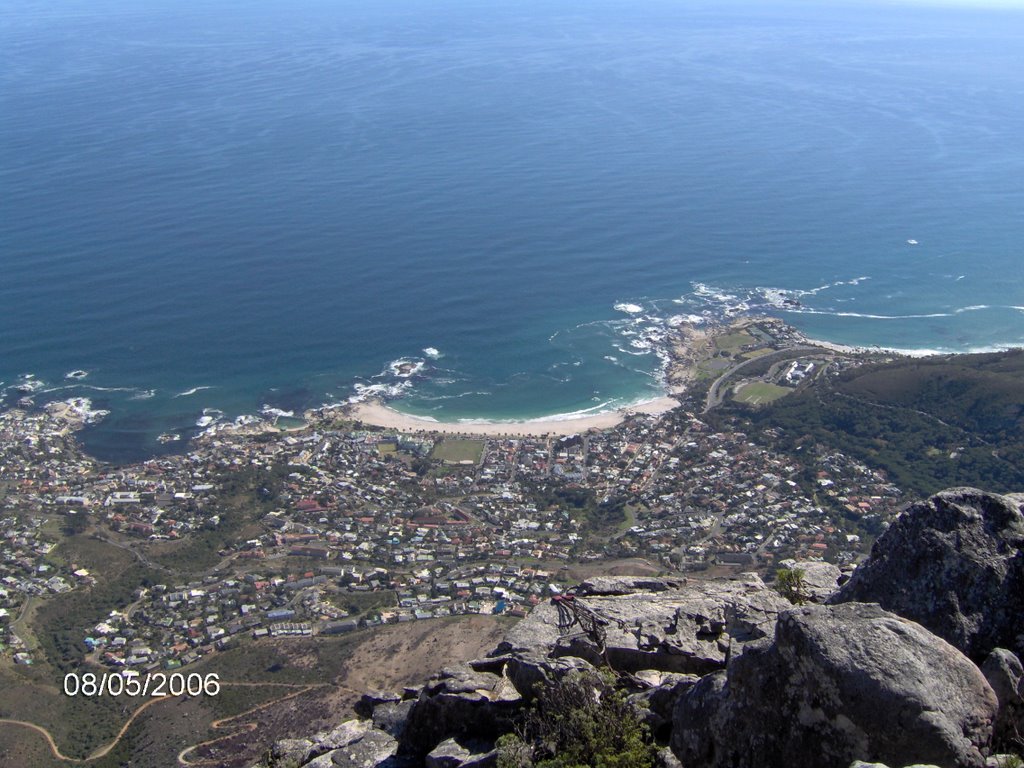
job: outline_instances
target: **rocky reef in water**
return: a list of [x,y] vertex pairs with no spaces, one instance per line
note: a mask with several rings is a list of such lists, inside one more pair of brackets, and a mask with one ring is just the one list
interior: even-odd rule
[[1021,750],[1024,720],[1024,495],[1005,496],[956,487],[907,508],[875,545],[869,558],[847,581],[836,567],[821,563],[797,564],[804,571],[809,603],[795,607],[752,573],[719,582],[644,578],[595,578],[574,588],[572,601],[602,621],[599,633],[566,626],[566,606],[539,604],[487,657],[439,672],[424,687],[397,693],[367,692],[356,707],[361,717],[310,737],[278,742],[258,765],[262,768],[350,766],[364,768],[481,768],[498,765],[497,738],[512,731],[539,690],[571,675],[609,665],[662,747],[657,758],[664,767],[707,768],[902,766],[921,764],[961,768],[1012,765],[997,752]]

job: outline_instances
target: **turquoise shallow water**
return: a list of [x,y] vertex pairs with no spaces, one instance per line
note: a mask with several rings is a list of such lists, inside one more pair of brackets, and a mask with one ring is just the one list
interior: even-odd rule
[[[40,0],[6,5],[0,26],[0,379],[7,388],[32,372],[49,397],[83,395],[112,413],[84,436],[91,451],[119,460],[162,450],[153,440],[161,430],[192,430],[200,417],[256,412],[264,403],[287,411],[351,397],[368,388],[400,396],[395,406],[434,418],[525,418],[608,408],[658,394],[659,359],[650,347],[674,316],[769,310],[821,339],[908,349],[962,351],[1024,344],[1024,142],[1024,14],[905,6],[594,2],[388,2],[145,3]],[[64,379],[73,368],[89,372],[84,380]]]

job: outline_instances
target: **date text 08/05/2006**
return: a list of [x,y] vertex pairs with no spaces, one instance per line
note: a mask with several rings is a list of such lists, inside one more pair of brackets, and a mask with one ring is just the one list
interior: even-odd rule
[[69,697],[80,696],[88,697],[105,696],[155,697],[188,695],[193,696],[215,696],[221,691],[219,677],[215,672],[204,675],[196,673],[187,674],[179,673],[164,674],[160,672],[142,675],[133,672],[96,674],[91,672],[82,674],[69,673],[63,677],[63,693]]

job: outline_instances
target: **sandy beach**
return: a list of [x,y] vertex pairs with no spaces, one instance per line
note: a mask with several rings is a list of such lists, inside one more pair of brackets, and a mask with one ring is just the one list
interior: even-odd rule
[[353,406],[349,417],[365,423],[406,432],[426,431],[450,434],[471,435],[503,435],[526,436],[563,435],[578,434],[593,429],[608,429],[620,423],[630,414],[641,413],[658,415],[675,408],[679,403],[671,397],[666,396],[618,410],[563,420],[546,420],[542,419],[516,422],[440,422],[404,414],[389,407],[378,401],[370,401]]
[[468,435],[559,436],[578,434],[591,430],[609,429],[623,422],[628,415],[637,413],[659,415],[678,407],[679,401],[673,396],[685,392],[694,380],[699,356],[705,353],[717,330],[685,325],[676,328],[677,335],[671,346],[671,361],[666,372],[669,391],[666,395],[620,409],[592,415],[558,419],[554,418],[504,422],[475,421],[461,422],[441,422],[402,413],[377,400],[370,400],[346,408],[346,416],[365,423],[405,432],[425,431],[450,434]]

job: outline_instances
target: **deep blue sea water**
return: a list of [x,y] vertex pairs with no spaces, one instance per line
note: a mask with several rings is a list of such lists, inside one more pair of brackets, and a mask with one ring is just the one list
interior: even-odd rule
[[[87,396],[111,414],[84,437],[100,457],[126,459],[157,452],[157,433],[191,428],[207,408],[231,417],[270,405],[288,410],[348,399],[364,386],[402,394],[396,407],[437,418],[527,418],[607,408],[658,394],[659,359],[644,343],[674,316],[772,311],[818,339],[905,349],[966,351],[1024,344],[1024,13],[905,5],[528,0],[242,1],[6,0],[0,3],[0,381],[9,387],[29,372],[47,384],[45,397]],[[423,369],[409,380],[388,373],[399,359]],[[64,379],[73,368],[89,372],[83,380]]]

